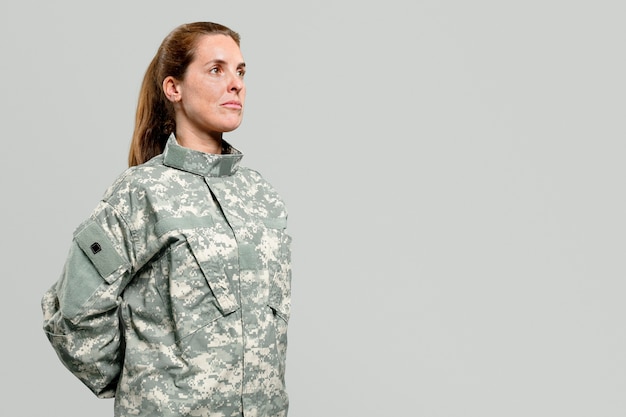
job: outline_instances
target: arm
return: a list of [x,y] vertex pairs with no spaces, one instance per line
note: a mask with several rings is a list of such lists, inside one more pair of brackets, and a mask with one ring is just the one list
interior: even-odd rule
[[99,397],[109,398],[114,396],[123,360],[123,335],[118,313],[119,298],[131,275],[131,235],[123,221],[103,202],[90,218],[79,227],[75,233],[63,272],[59,280],[45,294],[42,300],[44,320],[44,331],[63,364]]

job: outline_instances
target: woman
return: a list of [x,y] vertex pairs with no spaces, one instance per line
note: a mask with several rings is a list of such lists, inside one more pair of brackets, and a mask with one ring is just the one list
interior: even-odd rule
[[165,38],[146,73],[141,89],[128,168],[111,186],[90,217],[77,228],[61,278],[43,297],[44,329],[63,364],[100,398],[115,397],[115,416],[287,416],[288,402],[284,381],[288,318],[290,309],[290,238],[285,232],[287,216],[283,200],[257,172],[240,166],[242,154],[223,139],[223,133],[236,129],[241,123],[245,99],[245,64],[239,47],[240,35],[217,23],[199,22],[179,26]]

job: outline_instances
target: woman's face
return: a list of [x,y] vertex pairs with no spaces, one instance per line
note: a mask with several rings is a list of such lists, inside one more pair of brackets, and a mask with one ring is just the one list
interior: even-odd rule
[[[228,36],[218,34],[201,36],[198,41],[193,58],[186,71],[183,80],[172,80],[177,95],[174,100],[175,104],[177,133],[188,136],[193,135],[199,137],[208,136],[221,138],[221,133],[231,131],[237,128],[242,120],[246,89],[244,81],[245,65],[240,49],[234,40]],[[164,82],[164,87],[168,93]]]

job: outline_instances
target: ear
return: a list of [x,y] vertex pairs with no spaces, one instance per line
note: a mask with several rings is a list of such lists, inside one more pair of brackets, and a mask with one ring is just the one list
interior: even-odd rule
[[172,76],[167,76],[163,81],[162,86],[164,93],[168,100],[174,103],[179,102],[181,99],[180,83]]

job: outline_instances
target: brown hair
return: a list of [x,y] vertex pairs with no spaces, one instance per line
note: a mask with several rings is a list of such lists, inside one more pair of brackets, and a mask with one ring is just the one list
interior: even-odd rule
[[162,89],[162,81],[169,76],[182,80],[188,66],[193,60],[195,47],[200,36],[204,35],[219,34],[231,37],[240,46],[240,35],[227,27],[217,23],[207,22],[197,22],[180,25],[166,36],[148,67],[141,86],[136,113],[135,126],[130,148],[128,161],[129,167],[141,164],[163,152],[167,140],[171,133],[176,130],[173,105],[166,97]]

